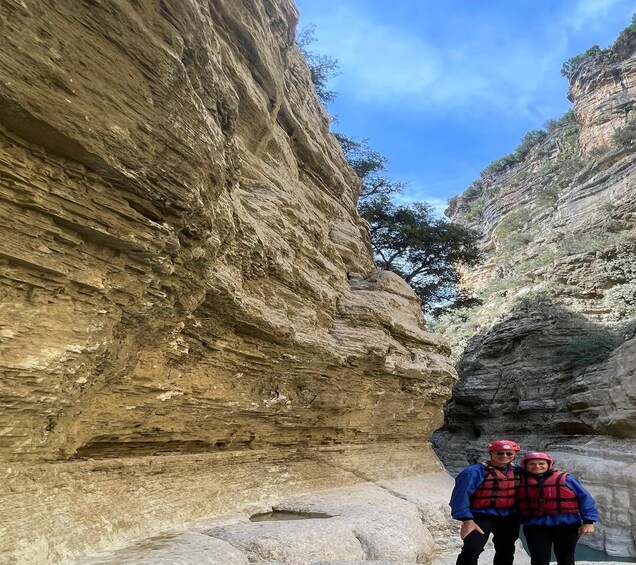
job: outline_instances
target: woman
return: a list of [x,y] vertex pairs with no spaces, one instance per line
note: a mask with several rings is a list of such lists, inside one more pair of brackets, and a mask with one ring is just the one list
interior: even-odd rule
[[553,546],[558,565],[573,565],[575,548],[580,535],[586,535],[594,532],[594,524],[598,519],[598,513],[593,498],[580,484],[576,479],[567,473],[555,470],[553,458],[546,453],[534,452],[525,455],[522,459],[523,474],[518,493],[518,507],[524,533],[527,540],[532,565],[549,565]]

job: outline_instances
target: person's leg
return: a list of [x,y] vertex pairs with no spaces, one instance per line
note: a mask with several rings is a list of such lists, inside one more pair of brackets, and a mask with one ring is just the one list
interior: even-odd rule
[[519,536],[519,519],[516,515],[503,517],[496,517],[493,523],[493,541],[495,549],[495,556],[493,560],[493,565],[512,565],[514,560],[515,544]]
[[474,520],[484,532],[484,534],[474,531],[469,534],[463,541],[463,546],[455,565],[477,565],[479,556],[483,551],[492,530],[492,523],[490,518],[486,515],[474,515]]
[[523,530],[526,538],[531,559],[531,565],[549,565],[551,556],[552,540],[551,527],[545,526],[524,526]]
[[557,561],[557,565],[574,565],[575,561],[575,548],[579,538],[578,525],[563,525],[553,527],[554,532],[553,535],[554,551]]

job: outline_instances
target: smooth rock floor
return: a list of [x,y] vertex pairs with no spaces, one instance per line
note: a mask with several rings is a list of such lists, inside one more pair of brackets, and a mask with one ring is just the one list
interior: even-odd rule
[[[450,518],[448,500],[453,481],[447,473],[441,472],[376,483],[368,483],[280,500],[268,508],[255,508],[253,513],[224,516],[191,524],[186,531],[164,533],[123,548],[86,557],[75,565],[392,565],[454,565],[460,545],[458,523]],[[250,521],[249,517],[267,512],[279,513],[285,518],[298,514],[299,519]],[[530,558],[519,543],[515,558],[515,565],[530,565]],[[491,541],[479,561],[484,565],[492,563],[494,550]],[[577,565],[599,565],[599,562],[577,561]],[[619,565],[608,560],[607,565]],[[316,514],[331,516],[317,518]]]

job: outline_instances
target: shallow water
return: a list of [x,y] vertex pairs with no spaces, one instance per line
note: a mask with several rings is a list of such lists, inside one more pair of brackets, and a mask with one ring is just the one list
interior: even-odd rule
[[253,522],[268,521],[304,520],[313,519],[321,519],[332,518],[333,516],[328,514],[316,512],[317,513],[305,512],[274,511],[265,513],[255,514],[248,519]]
[[582,561],[597,561],[601,562],[606,561],[636,563],[636,559],[628,557],[621,557],[609,555],[599,550],[588,547],[578,543],[575,553],[575,559]]

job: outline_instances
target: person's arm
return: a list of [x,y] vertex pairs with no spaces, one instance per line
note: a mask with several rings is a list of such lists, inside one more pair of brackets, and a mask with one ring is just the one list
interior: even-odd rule
[[595,532],[594,522],[598,522],[599,515],[592,495],[579,483],[577,479],[569,474],[566,479],[566,485],[576,493],[579,506],[579,510],[583,523],[579,529],[579,535],[585,535]]
[[483,530],[474,522],[472,512],[470,508],[470,498],[484,480],[484,469],[482,465],[473,465],[463,470],[456,478],[455,485],[452,493],[450,502],[452,518],[462,521],[460,536],[462,540],[473,531],[477,531],[483,534]]
[[470,509],[470,498],[484,479],[484,473],[480,466],[473,465],[461,471],[455,480],[455,485],[452,492],[450,502],[452,517],[457,520],[473,520],[473,515]]

